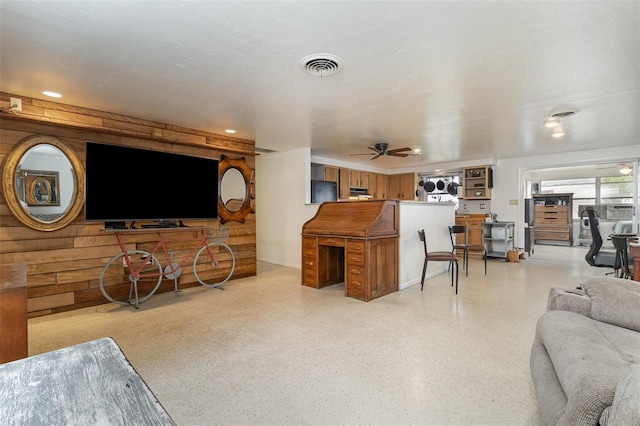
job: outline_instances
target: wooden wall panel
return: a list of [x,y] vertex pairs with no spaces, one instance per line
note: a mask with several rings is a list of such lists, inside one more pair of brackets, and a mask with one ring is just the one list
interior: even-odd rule
[[[148,120],[5,93],[0,93],[0,159],[4,168],[4,159],[16,143],[33,134],[43,134],[58,137],[71,146],[84,164],[86,141],[90,141],[219,159],[222,154],[235,158],[244,157],[249,167],[255,169],[255,145],[253,141]],[[102,232],[103,224],[84,221],[84,212],[70,225],[57,231],[43,232],[26,227],[13,217],[5,202],[4,194],[0,193],[0,265],[19,262],[26,262],[29,317],[33,317],[107,303],[99,289],[99,277],[103,266],[111,257],[120,252],[115,236]],[[230,229],[229,238],[225,243],[231,247],[236,258],[236,267],[233,278],[256,275],[256,228],[255,213],[251,213],[244,223],[231,222],[224,225]],[[153,246],[155,242],[153,233],[126,237],[127,249]],[[198,286],[189,267],[185,267],[179,282],[181,288]],[[10,97],[22,98],[23,111],[18,115],[6,113]],[[221,224],[216,220],[187,222],[188,225],[218,228]],[[159,291],[173,291],[173,280],[164,280]]]

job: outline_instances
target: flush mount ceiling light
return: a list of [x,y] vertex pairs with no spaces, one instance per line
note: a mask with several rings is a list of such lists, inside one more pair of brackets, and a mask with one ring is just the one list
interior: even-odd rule
[[632,171],[632,169],[630,165],[628,164],[623,164],[619,171],[622,174],[626,175],[631,173]]
[[314,76],[325,77],[333,75],[337,73],[342,69],[343,65],[342,59],[332,54],[321,53],[306,56],[299,63],[305,72]]
[[555,117],[547,117],[544,121],[544,126],[550,128],[555,127],[561,124],[560,119]]
[[226,128],[225,133],[230,134],[235,134],[236,132],[236,130],[232,129],[227,129]]
[[564,136],[565,134],[564,130],[562,125],[559,125],[555,127],[551,134],[552,137],[556,138],[560,138]]

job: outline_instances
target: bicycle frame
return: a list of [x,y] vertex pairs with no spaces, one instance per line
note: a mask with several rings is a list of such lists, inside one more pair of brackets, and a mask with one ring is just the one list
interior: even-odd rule
[[[208,241],[206,235],[205,229],[194,231],[198,233],[196,237],[188,238],[174,238],[168,239],[163,236],[161,230],[156,231],[158,241],[155,246],[149,253],[153,258],[160,248],[162,248],[162,252],[168,261],[168,270],[164,270],[160,275],[164,277],[170,275],[174,275],[175,287],[177,293],[177,278],[176,274],[185,263],[182,263],[194,258],[197,251],[203,247],[207,247],[206,250],[214,265],[217,264],[216,260],[208,246]],[[128,269],[133,278],[136,280],[143,278],[157,277],[158,273],[141,273],[146,263],[142,263],[139,268],[134,269],[121,233],[117,232],[115,234],[119,245],[122,251]],[[182,243],[187,242],[198,242],[199,244],[194,247],[185,255],[179,258],[174,263],[173,254],[168,251],[167,247],[167,243],[176,243],[178,242]]]

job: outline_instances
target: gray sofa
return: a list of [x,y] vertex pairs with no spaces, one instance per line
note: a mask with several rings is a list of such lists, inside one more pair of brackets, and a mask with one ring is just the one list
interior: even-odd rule
[[554,288],[550,289],[547,310],[538,321],[530,361],[530,366],[538,404],[541,423],[545,425],[609,425],[640,426],[640,282],[610,277],[591,278],[581,285],[581,289],[573,290]]

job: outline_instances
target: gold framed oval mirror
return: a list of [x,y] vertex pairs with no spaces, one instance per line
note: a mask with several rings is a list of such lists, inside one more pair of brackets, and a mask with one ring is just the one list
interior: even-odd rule
[[82,209],[84,202],[84,168],[76,153],[68,144],[57,138],[45,135],[34,135],[21,140],[12,149],[6,157],[2,173],[3,180],[2,185],[6,203],[13,215],[23,224],[33,229],[41,231],[52,231],[60,229],[74,221]]
[[252,211],[251,202],[252,198],[250,192],[253,171],[248,166],[244,158],[232,159],[222,154],[219,165],[218,186],[218,216],[221,223],[232,221],[243,223],[247,215]]

